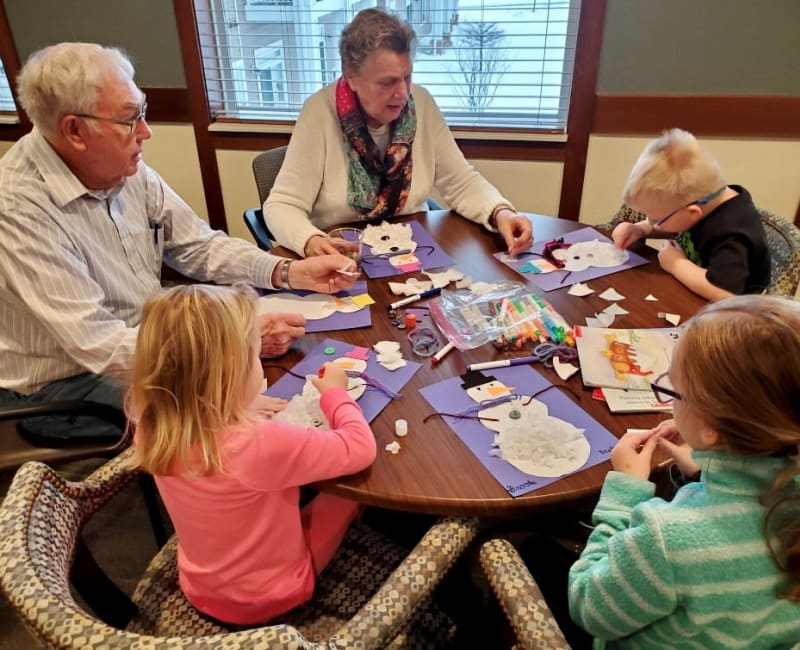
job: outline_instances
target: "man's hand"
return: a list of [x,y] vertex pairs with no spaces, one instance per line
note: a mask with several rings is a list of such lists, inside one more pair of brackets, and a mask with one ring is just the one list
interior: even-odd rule
[[305,318],[301,314],[291,313],[267,313],[259,316],[259,324],[262,343],[260,357],[276,357],[285,354],[293,342],[305,334]]
[[[292,288],[310,290],[321,293],[336,293],[353,285],[357,277],[357,268],[355,262],[342,254],[334,254],[308,257],[302,260],[296,260],[289,266],[289,283]],[[341,273],[337,271],[345,271],[348,273]]]
[[513,211],[507,208],[502,208],[495,213],[496,226],[498,231],[505,241],[509,255],[515,255],[527,251],[531,246],[533,242],[533,231],[531,222],[528,218]]

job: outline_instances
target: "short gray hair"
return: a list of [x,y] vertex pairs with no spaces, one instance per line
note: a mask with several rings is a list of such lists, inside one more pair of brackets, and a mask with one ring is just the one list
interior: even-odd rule
[[385,49],[401,54],[409,53],[413,56],[417,35],[408,23],[380,9],[371,8],[360,11],[342,32],[339,47],[343,73],[348,74],[357,74],[365,59],[376,50]]
[[72,113],[93,113],[96,107],[99,91],[111,76],[126,81],[134,78],[134,68],[128,57],[120,49],[91,43],[66,42],[46,47],[33,53],[22,68],[17,80],[18,99],[35,126],[48,133],[57,131],[59,122],[63,116]]

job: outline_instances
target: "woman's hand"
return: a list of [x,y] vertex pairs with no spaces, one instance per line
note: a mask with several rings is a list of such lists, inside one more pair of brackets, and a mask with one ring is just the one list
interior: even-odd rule
[[[352,287],[357,278],[357,274],[351,275],[357,271],[356,263],[349,258],[339,253],[308,257],[306,259],[294,261],[289,268],[289,284],[292,288],[310,290],[321,293],[334,293]],[[337,271],[345,271],[349,273],[341,273]]]
[[501,208],[495,212],[495,219],[497,229],[505,241],[509,255],[515,255],[527,251],[531,246],[533,242],[533,231],[531,222],[527,217],[523,216],[508,208]]
[[655,429],[642,433],[628,433],[623,436],[611,452],[611,462],[615,470],[647,480],[650,475],[652,458],[658,439],[655,435]]
[[317,234],[308,239],[304,248],[304,253],[305,257],[335,254],[339,253],[339,250],[333,244],[330,239],[326,235]]
[[343,367],[334,363],[326,362],[320,370],[317,377],[311,377],[311,381],[321,394],[327,390],[333,388],[339,388],[346,389],[348,385],[348,379],[345,371]]

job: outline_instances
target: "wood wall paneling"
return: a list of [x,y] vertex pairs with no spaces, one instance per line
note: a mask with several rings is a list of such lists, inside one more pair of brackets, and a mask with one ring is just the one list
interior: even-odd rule
[[656,134],[667,128],[679,127],[701,136],[720,136],[774,138],[800,138],[800,96],[724,95],[622,95],[599,94],[596,98],[592,132],[600,134]]

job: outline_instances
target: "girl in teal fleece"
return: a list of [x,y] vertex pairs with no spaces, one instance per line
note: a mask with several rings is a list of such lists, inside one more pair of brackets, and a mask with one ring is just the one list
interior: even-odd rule
[[[800,302],[769,296],[736,296],[707,306],[687,324],[677,344],[668,376],[653,383],[657,397],[673,397],[674,426],[624,436],[611,454],[612,465],[593,515],[594,528],[585,549],[569,573],[570,616],[596,638],[595,647],[733,649],[800,648],[800,491],[798,487],[800,426]],[[654,486],[648,479],[654,450],[659,446],[670,452],[685,475],[701,470],[700,481],[683,486],[670,503],[654,497]],[[668,441],[664,429],[680,432],[681,440]]]

